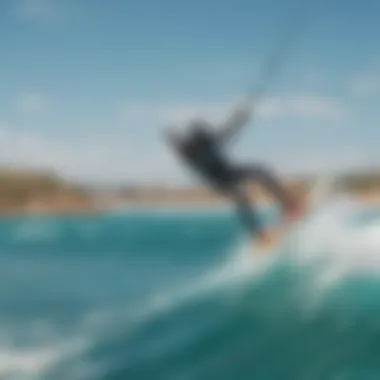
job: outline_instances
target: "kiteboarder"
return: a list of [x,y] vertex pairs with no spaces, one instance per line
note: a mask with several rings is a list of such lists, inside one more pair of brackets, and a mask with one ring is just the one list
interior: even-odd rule
[[262,226],[257,213],[247,196],[240,186],[244,181],[254,180],[262,183],[281,204],[285,223],[296,219],[300,214],[301,210],[300,205],[295,199],[284,187],[268,168],[260,164],[241,165],[233,162],[224,155],[226,145],[231,139],[249,120],[250,112],[249,107],[239,107],[226,121],[218,125],[213,125],[203,119],[194,119],[187,124],[184,133],[179,132],[177,128],[166,128],[166,135],[167,139],[183,161],[198,173],[215,191],[232,199],[236,203],[238,214],[242,222],[254,239],[258,239],[260,245],[269,244],[275,236],[269,229]]

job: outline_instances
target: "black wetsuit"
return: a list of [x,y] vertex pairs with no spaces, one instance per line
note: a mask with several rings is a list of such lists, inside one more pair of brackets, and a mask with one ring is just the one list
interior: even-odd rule
[[205,129],[195,129],[186,139],[176,143],[176,147],[182,158],[188,165],[194,169],[217,191],[234,199],[242,222],[252,233],[260,232],[261,228],[260,221],[256,213],[252,210],[250,202],[246,195],[241,190],[239,185],[246,180],[255,180],[259,181],[285,206],[291,201],[289,196],[271,173],[261,165],[250,165],[246,166],[233,164],[223,156],[218,137]]

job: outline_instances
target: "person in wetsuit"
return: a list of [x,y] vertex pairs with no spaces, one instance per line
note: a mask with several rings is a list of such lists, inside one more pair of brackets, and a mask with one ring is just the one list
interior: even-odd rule
[[259,239],[264,243],[271,238],[266,234],[266,230],[261,225],[257,214],[253,209],[248,198],[239,185],[248,180],[255,180],[261,182],[274,196],[282,206],[287,219],[295,217],[299,210],[294,199],[283,187],[270,170],[259,164],[243,165],[232,163],[224,154],[224,148],[231,138],[249,119],[249,113],[247,109],[241,108],[216,130],[208,122],[201,120],[193,120],[188,126],[186,136],[179,135],[173,130],[167,130],[168,139],[184,162],[201,175],[204,180],[218,192],[233,199],[237,205],[238,213],[243,224],[253,236]]

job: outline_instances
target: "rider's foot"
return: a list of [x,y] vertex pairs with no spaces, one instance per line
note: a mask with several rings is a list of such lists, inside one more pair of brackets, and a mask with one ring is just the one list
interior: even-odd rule
[[284,217],[287,222],[291,222],[297,220],[303,213],[306,207],[306,206],[303,202],[299,201],[291,201],[284,209]]
[[268,230],[265,230],[261,231],[253,238],[256,245],[258,241],[259,246],[264,247],[264,248],[269,246],[275,241],[276,233],[275,235],[274,231]]

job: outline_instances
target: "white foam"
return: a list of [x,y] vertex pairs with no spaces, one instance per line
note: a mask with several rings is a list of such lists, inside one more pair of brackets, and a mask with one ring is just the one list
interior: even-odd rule
[[58,352],[51,348],[42,350],[36,350],[34,349],[29,351],[15,350],[11,350],[8,348],[0,348],[0,376],[15,375],[28,374],[29,377],[34,374],[43,370],[48,364],[52,362],[58,357]]
[[362,208],[360,204],[347,197],[337,198],[325,205],[315,215],[302,225],[297,234],[297,244],[290,256],[304,264],[308,262],[325,263],[319,274],[319,286],[323,287],[334,284],[347,276],[354,276],[360,274],[380,275],[380,222],[373,222],[361,225],[354,225],[351,221]]
[[41,375],[43,373],[67,356],[74,355],[83,350],[84,346],[82,341],[73,340],[49,345],[43,347],[17,348],[7,345],[0,348],[0,378],[23,379],[38,379]]
[[[88,337],[81,334],[81,336],[70,334],[63,336],[57,327],[47,321],[37,319],[26,324],[18,325],[11,322],[1,326],[0,333],[0,379],[40,379],[43,374],[65,359],[78,356],[79,353],[84,351],[87,347]],[[20,337],[22,337],[26,344],[20,344]]]

